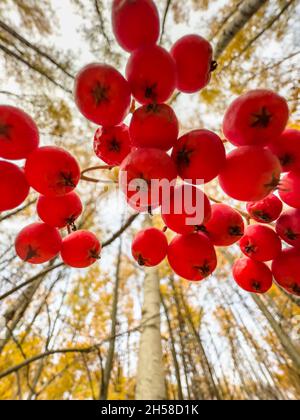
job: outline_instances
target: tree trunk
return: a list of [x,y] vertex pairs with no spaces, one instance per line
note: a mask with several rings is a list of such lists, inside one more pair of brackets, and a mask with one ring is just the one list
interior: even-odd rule
[[157,267],[152,269],[147,269],[144,282],[144,300],[142,312],[142,322],[137,374],[136,395],[136,400],[161,400],[166,399],[165,374],[163,364],[163,358],[160,328],[160,301],[159,278]]

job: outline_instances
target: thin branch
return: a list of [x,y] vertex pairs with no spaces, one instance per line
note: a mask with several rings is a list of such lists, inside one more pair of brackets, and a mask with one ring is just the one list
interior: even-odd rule
[[172,0],[167,0],[165,9],[162,22],[162,26],[160,40],[160,45],[162,42],[165,31],[165,26],[167,17],[171,3]]
[[24,210],[29,207],[37,201],[36,199],[35,199],[20,207],[13,211],[6,214],[2,217],[0,218],[0,222],[1,222],[15,215],[16,215]]
[[99,19],[100,24],[101,32],[106,41],[109,48],[111,48],[111,42],[105,30],[105,24],[101,10],[99,6],[98,0],[94,0],[95,6],[96,11]]

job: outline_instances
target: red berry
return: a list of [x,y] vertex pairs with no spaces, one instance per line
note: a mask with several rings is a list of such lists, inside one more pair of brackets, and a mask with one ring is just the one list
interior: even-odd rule
[[281,163],[284,172],[295,171],[300,171],[300,131],[295,129],[287,129],[278,137],[274,138],[268,146],[271,151],[278,157]]
[[140,147],[155,148],[167,151],[172,148],[177,140],[179,129],[179,124],[175,113],[171,107],[165,104],[148,104],[150,105],[145,105],[137,109],[133,114],[129,128],[133,146]]
[[225,165],[220,175],[219,180],[221,187],[227,195],[237,200],[244,201],[257,201],[263,199],[275,189],[279,183],[281,171],[281,166],[279,160],[268,150],[253,146],[245,146],[234,150],[228,154]]
[[63,196],[53,197],[49,197],[41,195],[40,196],[37,203],[37,212],[40,218],[46,223],[51,226],[59,228],[63,228],[67,226],[72,226],[76,220],[82,212],[82,204],[80,198],[75,192],[71,192]]
[[114,0],[112,7],[112,21],[113,31],[117,41],[123,49],[129,52],[146,45],[155,44],[159,36],[160,27],[158,10],[155,4],[152,0]]
[[33,264],[40,264],[51,260],[57,256],[61,248],[62,240],[58,230],[44,223],[33,223],[21,230],[16,239],[15,244],[16,254],[24,261]]
[[156,185],[161,181],[166,183],[167,192],[169,193],[170,187],[169,183],[173,182],[174,185],[177,175],[176,168],[171,158],[163,151],[156,149],[134,149],[123,162],[120,168],[120,178],[119,183],[122,190],[126,196],[129,204],[131,207],[141,212],[153,209],[159,206],[162,202],[164,190],[163,186]]
[[161,263],[167,254],[168,244],[167,238],[163,232],[155,228],[148,228],[138,233],[135,237],[132,244],[132,255],[139,265],[143,266],[152,267],[157,265]]
[[186,93],[194,93],[205,87],[209,83],[211,76],[211,71],[215,69],[216,64],[212,60],[213,51],[210,43],[205,39],[197,35],[186,35],[178,40],[173,46],[171,50],[171,54],[175,60],[177,71],[177,89]]
[[286,100],[274,92],[263,89],[257,89],[240,96],[232,102],[225,114],[223,122],[223,131],[226,138],[233,144],[237,146],[264,146],[280,135],[284,129],[287,123],[289,115],[289,110]]
[[270,223],[278,219],[283,209],[283,205],[281,201],[278,197],[273,194],[269,194],[266,198],[256,202],[251,202],[247,203],[247,210],[252,219],[258,222],[263,223]]
[[233,266],[233,273],[234,279],[239,286],[247,292],[256,293],[262,294],[267,292],[272,286],[272,274],[270,270],[267,265],[262,262],[258,261],[248,258],[243,258],[236,261]]
[[159,46],[148,46],[137,50],[132,53],[128,61],[126,68],[126,76],[131,88],[132,93],[136,100],[142,104],[157,103],[165,102],[172,94],[175,88],[176,80],[176,72],[174,60],[166,50]]
[[260,225],[251,225],[247,227],[247,228],[243,237],[240,241],[239,244],[242,251],[245,255],[257,261],[270,261],[277,257],[281,251],[282,247],[280,239],[274,230],[266,226]]
[[283,212],[279,218],[276,223],[276,230],[279,236],[287,243],[291,245],[300,248],[300,209],[288,209]]
[[23,170],[14,164],[4,161],[0,161],[0,212],[3,211],[10,210],[18,206],[25,200],[29,193],[29,186],[27,181]]
[[129,85],[122,75],[114,68],[110,65],[93,63],[83,68],[78,74],[75,81],[75,101],[81,113],[89,120],[99,125],[108,126],[114,126],[122,122],[128,113],[131,99]]
[[224,145],[219,137],[214,133],[208,130],[195,130],[181,137],[175,145],[172,153],[172,157],[177,166],[179,176],[186,181],[194,184],[198,183],[202,183],[202,179],[206,183],[217,177],[225,163],[226,158]]
[[39,141],[39,134],[37,126],[30,116],[21,110],[12,106],[4,105],[0,105],[0,157],[11,160],[15,160],[27,158],[27,157],[34,149],[38,147]]
[[201,230],[202,225],[210,219],[211,215],[211,205],[206,195],[198,188],[187,184],[183,184],[175,188],[171,195],[171,199],[170,202],[164,202],[162,209],[162,218],[167,227],[177,233],[183,234],[186,233],[190,233]]
[[300,209],[300,172],[296,173],[292,172],[290,172],[283,177],[280,183],[279,192],[280,197],[282,201],[291,207],[298,208]]
[[57,196],[64,195],[72,191],[78,184],[80,177],[80,168],[75,158],[66,150],[53,146],[45,146],[37,149],[30,155],[26,162],[25,169],[25,174],[30,185],[41,194],[52,197]]
[[210,275],[215,269],[217,265],[217,257],[213,245],[207,237],[201,233],[189,233],[191,234],[178,235],[173,239],[168,248],[168,260],[171,267],[177,275],[191,281],[197,281],[202,280]]
[[101,245],[99,241],[95,235],[91,232],[84,230],[79,230],[74,232],[73,232],[64,238],[62,244],[61,255],[62,259],[65,264],[75,268],[85,268],[91,265],[97,261],[100,257]]
[[290,293],[300,297],[300,273],[299,268],[300,254],[300,250],[293,248],[289,248],[283,250],[281,254],[273,261],[272,266],[272,272],[275,279],[278,285],[282,287]]
[[128,127],[124,124],[112,127],[99,127],[95,133],[94,142],[94,150],[96,155],[102,160],[109,165],[114,165],[119,166],[125,158],[130,152],[132,147]]
[[203,229],[215,246],[229,246],[235,243],[243,236],[244,232],[244,222],[242,217],[239,212],[229,206],[225,204],[215,204],[211,206],[212,212],[210,220],[206,223]]

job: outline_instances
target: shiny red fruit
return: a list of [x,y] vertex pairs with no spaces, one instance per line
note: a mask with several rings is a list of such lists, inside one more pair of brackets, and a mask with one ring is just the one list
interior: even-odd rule
[[165,104],[148,104],[150,105],[145,105],[137,109],[133,114],[129,128],[133,146],[138,147],[156,148],[167,151],[172,148],[177,140],[179,131],[179,124],[175,113],[171,107]]
[[191,281],[199,281],[209,276],[215,269],[217,265],[217,257],[213,246],[210,240],[206,236],[201,233],[190,233],[192,234],[177,235],[170,244],[168,250],[168,260],[171,267],[177,275]]
[[158,10],[155,4],[152,0],[114,0],[112,7],[112,25],[114,34],[118,42],[123,49],[129,52],[131,52],[143,46],[151,44],[155,44],[159,36],[160,27]]
[[101,249],[101,245],[99,241],[95,235],[91,232],[84,230],[79,230],[74,232],[73,232],[64,238],[62,244],[61,255],[63,262],[67,265],[71,267],[78,268],[84,268],[88,267],[97,261],[100,257]]
[[248,292],[262,294],[267,292],[272,286],[272,274],[270,270],[267,265],[262,262],[256,261],[252,259],[248,258],[243,258],[236,261],[233,266],[233,276],[238,286]]
[[4,105],[0,105],[0,157],[11,160],[15,160],[27,158],[30,153],[36,148],[38,147],[39,141],[39,134],[37,126],[31,117],[22,110],[12,106]]
[[21,204],[25,200],[29,193],[29,185],[27,181],[23,170],[17,166],[9,162],[5,161],[0,161],[0,212],[13,209]]
[[243,236],[244,232],[244,222],[242,217],[239,212],[229,206],[225,204],[215,204],[211,206],[212,212],[210,220],[207,222],[203,228],[203,230],[208,236],[215,246],[229,246],[235,243]]
[[300,131],[295,129],[286,129],[280,136],[275,138],[268,144],[268,148],[278,157],[281,163],[284,172],[295,171],[300,171]]
[[61,249],[62,240],[58,230],[44,223],[33,223],[21,230],[15,241],[15,247],[17,255],[24,261],[33,264],[40,264],[51,260],[57,256]]
[[137,50],[132,53],[128,61],[126,68],[126,73],[127,79],[130,85],[132,94],[138,102],[142,104],[157,103],[162,103],[168,100],[174,91],[176,83],[176,69],[174,60],[166,50],[159,46],[148,46]]
[[274,230],[266,226],[260,225],[251,225],[246,228],[245,234],[241,240],[240,239],[239,245],[242,251],[246,256],[251,258],[257,261],[265,262],[270,261],[274,259],[280,254],[282,247],[281,241],[279,237]]
[[128,128],[125,124],[122,124],[117,126],[111,127],[99,127],[95,133],[94,142],[94,150],[96,155],[104,162],[109,165],[114,165],[119,166],[125,158],[130,153],[132,146]]
[[73,226],[75,221],[79,217],[82,212],[82,204],[80,198],[75,192],[71,192],[63,196],[53,197],[49,197],[41,195],[40,196],[37,202],[37,212],[39,217],[46,223],[51,226],[59,228],[63,228],[67,226]]
[[135,237],[132,244],[132,255],[139,265],[143,266],[152,267],[157,265],[161,263],[167,254],[168,244],[167,238],[163,232],[155,228],[147,228],[138,233]]
[[283,212],[279,218],[276,223],[276,231],[281,238],[287,243],[298,248],[300,247],[300,209],[288,209]]
[[300,254],[300,250],[293,248],[289,248],[283,250],[281,254],[273,261],[272,266],[272,272],[275,279],[278,285],[284,288],[288,292],[297,296],[300,296],[300,272],[299,268]]
[[80,177],[80,168],[75,158],[67,151],[61,148],[53,146],[45,146],[37,149],[30,155],[25,164],[25,174],[30,185],[41,194],[52,197],[57,196],[64,195],[72,191],[78,184]]
[[187,182],[195,184],[206,183],[218,176],[224,165],[226,159],[224,146],[220,138],[214,133],[208,130],[201,129],[203,130],[195,130],[181,137],[175,145],[172,154],[172,158],[176,164],[178,171],[180,177]]
[[234,150],[227,155],[226,162],[219,178],[220,186],[227,195],[239,201],[257,201],[263,199],[273,191],[277,186],[280,180],[281,168],[279,160],[269,150],[253,146],[245,146]]
[[116,69],[109,65],[101,63],[93,63],[83,68],[78,74],[75,81],[75,99],[77,106],[82,114],[89,120],[99,125],[106,126],[115,126],[122,122],[128,113],[130,105],[131,98],[129,85],[125,79]]
[[226,138],[233,144],[237,146],[265,146],[281,134],[287,123],[289,115],[289,111],[287,103],[285,99],[272,91],[264,89],[257,89],[240,96],[232,102],[225,114],[223,122],[223,131]]
[[[144,149],[136,149],[129,154],[120,167],[120,171],[119,182],[121,189],[124,193],[130,206],[138,211],[142,212],[156,208],[162,203],[165,188],[168,195],[170,192],[170,183],[175,183],[177,173],[175,165],[167,153],[158,149]],[[161,182],[165,185],[157,185]]]
[[202,225],[210,220],[211,214],[211,205],[206,195],[200,189],[188,184],[184,184],[175,188],[171,195],[171,199],[170,202],[164,202],[161,215],[166,226],[175,232],[180,234],[189,233],[201,230]]
[[300,209],[300,172],[296,173],[297,172],[290,172],[283,177],[280,182],[279,190],[279,194],[282,201],[291,207]]
[[283,204],[279,198],[272,193],[265,198],[259,201],[255,202],[251,202],[247,203],[247,210],[252,219],[258,222],[263,223],[270,223],[278,219],[281,213],[283,208]]
[[194,93],[205,87],[209,82],[211,77],[211,73],[216,67],[216,62],[212,61],[213,50],[211,44],[205,39],[198,35],[191,34],[193,35],[187,35],[179,39],[173,46],[171,50],[171,54],[175,61],[177,70],[177,89],[186,93]]

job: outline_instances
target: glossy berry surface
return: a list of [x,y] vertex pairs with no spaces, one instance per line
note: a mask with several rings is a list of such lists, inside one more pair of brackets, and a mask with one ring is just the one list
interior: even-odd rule
[[297,172],[290,172],[283,177],[280,182],[279,191],[279,195],[282,201],[291,207],[300,209],[300,172],[296,173]]
[[114,0],[112,7],[112,25],[114,34],[119,45],[125,50],[129,52],[133,51],[143,46],[151,44],[155,44],[158,39],[160,28],[158,10],[153,0]]
[[295,129],[286,129],[280,136],[273,139],[268,145],[269,149],[278,157],[280,161],[282,166],[283,172],[296,171],[300,171],[300,131]]
[[300,250],[293,248],[289,248],[283,250],[281,254],[273,261],[272,266],[272,272],[275,279],[278,285],[284,288],[288,292],[297,296],[300,296],[300,273],[299,266],[300,254]]
[[300,248],[300,209],[288,209],[283,212],[279,218],[276,223],[276,231],[281,238],[287,243],[291,245]]
[[[167,193],[169,190],[169,183],[176,180],[177,174],[176,167],[172,160],[166,152],[156,149],[142,149],[140,148],[133,151],[129,154],[120,167],[119,183],[121,189],[124,193],[130,206],[138,211],[145,211],[153,209],[157,207],[161,204],[163,197],[163,186],[158,186],[157,183],[163,180],[166,182]],[[151,183],[152,180],[156,180],[154,184]]]
[[288,121],[289,111],[286,100],[273,91],[262,89],[257,89],[240,96],[232,102],[225,114],[223,122],[223,131],[226,138],[233,144],[237,146],[265,146],[275,138],[279,136],[283,131]]
[[202,183],[202,179],[206,183],[218,176],[224,165],[226,159],[224,146],[220,138],[214,133],[208,130],[200,129],[202,130],[195,130],[181,137],[175,145],[172,154],[172,158],[176,164],[179,176],[187,182],[198,184]]
[[11,160],[15,160],[27,158],[30,153],[36,148],[38,147],[39,141],[39,134],[37,126],[30,116],[20,109],[12,106],[4,105],[0,105],[0,157]]
[[171,267],[176,274],[185,279],[192,281],[199,281],[209,276],[215,269],[217,265],[217,257],[213,246],[210,240],[202,233],[190,233],[192,234],[177,235],[170,244],[168,250],[168,260]]
[[71,267],[78,268],[84,268],[88,267],[97,261],[100,257],[101,249],[101,245],[99,241],[95,235],[91,232],[84,230],[79,230],[74,232],[73,232],[64,238],[62,243],[61,254],[62,259],[65,264]]
[[213,204],[211,208],[212,212],[210,220],[206,223],[203,229],[214,245],[219,246],[229,246],[235,243],[243,236],[244,232],[244,222],[242,217],[239,212],[229,206],[225,204]]
[[41,194],[48,196],[58,196],[66,194],[72,191],[78,184],[80,177],[80,168],[75,158],[66,150],[55,146],[45,146],[37,149],[30,155],[25,164],[25,173],[28,181],[31,187]]
[[130,105],[131,98],[129,85],[123,76],[115,69],[109,65],[101,63],[93,63],[83,68],[76,77],[74,93],[77,106],[81,113],[89,120],[99,125],[106,126],[112,126],[120,124],[124,119],[128,113]]
[[274,230],[266,226],[262,225],[251,225],[246,228],[245,234],[240,241],[239,245],[242,251],[246,256],[258,261],[266,262],[275,259],[280,253],[282,248],[281,241],[279,237]]
[[187,35],[181,38],[175,43],[171,49],[171,54],[176,64],[177,74],[177,86],[178,90],[187,93],[194,93],[205,87],[209,83],[211,76],[211,71],[215,69],[216,64],[212,60],[213,51],[210,43],[205,39],[198,35],[193,34],[191,35]]
[[238,260],[234,263],[233,268],[233,276],[238,286],[248,292],[260,294],[266,293],[272,286],[272,274],[270,270],[267,265],[262,262],[256,261],[252,259],[244,257]]
[[25,200],[29,193],[29,185],[27,181],[23,170],[14,164],[9,162],[0,160],[0,212],[13,209],[21,204]]
[[16,239],[15,244],[16,254],[24,261],[33,264],[40,264],[51,260],[57,256],[61,249],[62,240],[58,230],[44,223],[33,223],[21,230]]
[[94,150],[96,155],[104,162],[109,165],[120,165],[125,158],[130,152],[132,147],[128,127],[124,124],[112,127],[99,127],[96,132],[94,138]]
[[133,114],[129,128],[133,146],[138,147],[156,148],[167,151],[172,148],[177,140],[179,131],[179,124],[175,113],[171,107],[166,104],[148,104],[150,105],[145,105],[137,109]]
[[184,184],[175,188],[171,193],[170,202],[164,202],[162,206],[161,215],[166,226],[175,232],[179,234],[190,233],[201,230],[202,225],[210,220],[211,214],[211,205],[206,195],[200,189],[188,184]]
[[281,213],[283,208],[283,204],[279,198],[272,193],[265,198],[259,201],[255,202],[251,202],[247,203],[247,209],[248,213],[252,219],[260,223],[270,223],[278,219]]
[[134,258],[138,263],[141,266],[153,267],[161,263],[167,254],[168,244],[167,238],[163,232],[155,228],[148,228],[139,232],[135,237],[132,244],[132,254]]
[[142,104],[162,103],[168,100],[174,91],[176,83],[176,69],[174,60],[168,52],[163,48],[159,46],[148,46],[137,50],[132,53],[128,61],[126,68],[126,76],[130,86],[132,94],[137,101]]
[[63,196],[53,197],[49,197],[40,195],[37,203],[37,212],[42,221],[53,227],[62,228],[69,226],[73,227],[76,220],[82,212],[82,204],[80,199],[78,195],[73,191]]
[[275,189],[279,183],[281,171],[281,166],[277,157],[268,150],[253,146],[245,146],[234,150],[228,154],[224,167],[219,177],[220,186],[227,195],[237,200],[244,201],[257,201],[263,199]]

